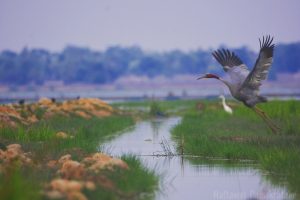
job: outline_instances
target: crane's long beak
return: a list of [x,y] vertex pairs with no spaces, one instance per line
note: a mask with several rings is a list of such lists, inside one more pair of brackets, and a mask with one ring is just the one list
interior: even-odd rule
[[205,74],[204,76],[200,76],[199,78],[196,79],[199,80],[205,78]]

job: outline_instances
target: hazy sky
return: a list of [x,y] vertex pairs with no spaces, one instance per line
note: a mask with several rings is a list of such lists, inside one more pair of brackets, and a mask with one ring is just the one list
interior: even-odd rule
[[147,50],[162,51],[176,49],[186,50],[215,48],[222,44],[232,47],[247,45],[256,50],[258,49],[258,37],[267,34],[274,35],[276,42],[289,42],[300,41],[300,0],[294,0],[0,0],[0,51],[7,49],[19,51],[25,46],[32,48],[44,48],[54,51],[60,51],[67,45],[73,45],[89,47],[93,49],[102,50],[111,45],[120,45],[125,46],[138,45]]

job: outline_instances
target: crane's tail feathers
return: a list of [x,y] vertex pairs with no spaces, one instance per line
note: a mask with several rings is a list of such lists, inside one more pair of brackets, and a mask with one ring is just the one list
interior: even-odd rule
[[269,100],[265,97],[261,96],[257,97],[259,98],[259,101],[263,103],[268,101]]
[[277,134],[280,130],[280,128],[275,124],[274,123],[265,112],[260,109],[256,107],[253,107],[253,109],[255,112],[257,114],[264,120],[274,134]]

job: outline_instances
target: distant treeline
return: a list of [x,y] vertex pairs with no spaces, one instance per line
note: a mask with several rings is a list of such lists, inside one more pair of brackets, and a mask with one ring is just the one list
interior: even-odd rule
[[[35,84],[42,85],[45,81],[54,80],[60,80],[67,84],[78,83],[90,83],[97,84],[110,83],[122,76],[131,74],[140,76],[143,75],[151,78],[159,75],[163,75],[169,77],[180,74],[199,74],[209,72],[221,74],[223,73],[222,69],[212,57],[210,51],[199,50],[187,52],[183,52],[178,50],[161,53],[153,53],[145,52],[138,47],[121,47],[117,46],[109,48],[103,52],[89,50],[91,49],[70,46],[66,48],[60,53],[52,53],[46,50],[40,49],[34,49],[30,50],[26,48],[19,54],[11,51],[3,51],[0,56],[0,84],[11,85],[18,85]],[[276,73],[292,73],[300,71],[300,43],[294,43],[292,44],[280,44],[276,46],[275,51],[274,63],[269,78],[276,79]],[[232,49],[250,68],[255,62],[258,52],[254,52],[243,46],[242,48]]]

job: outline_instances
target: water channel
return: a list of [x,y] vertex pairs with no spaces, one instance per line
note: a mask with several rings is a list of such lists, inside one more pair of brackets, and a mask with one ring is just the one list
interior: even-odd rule
[[[242,162],[231,164],[225,164],[217,161],[211,162],[204,161],[202,162],[203,158],[190,158],[179,156],[164,156],[166,152],[163,149],[162,142],[170,147],[170,151],[175,152],[175,145],[172,140],[170,132],[173,127],[181,121],[180,117],[167,118],[157,119],[137,123],[134,128],[128,130],[121,135],[112,139],[103,146],[106,152],[113,156],[120,156],[126,154],[130,154],[138,156],[146,167],[155,170],[160,177],[160,189],[156,195],[156,200],[163,200],[167,199],[174,200],[183,200],[181,199],[191,200],[195,199],[216,200],[277,200],[290,199],[289,195],[286,189],[271,184],[267,179],[267,175],[261,171],[256,163]],[[193,162],[193,159],[198,159],[197,162]],[[200,163],[202,164],[192,164],[194,163]]]

